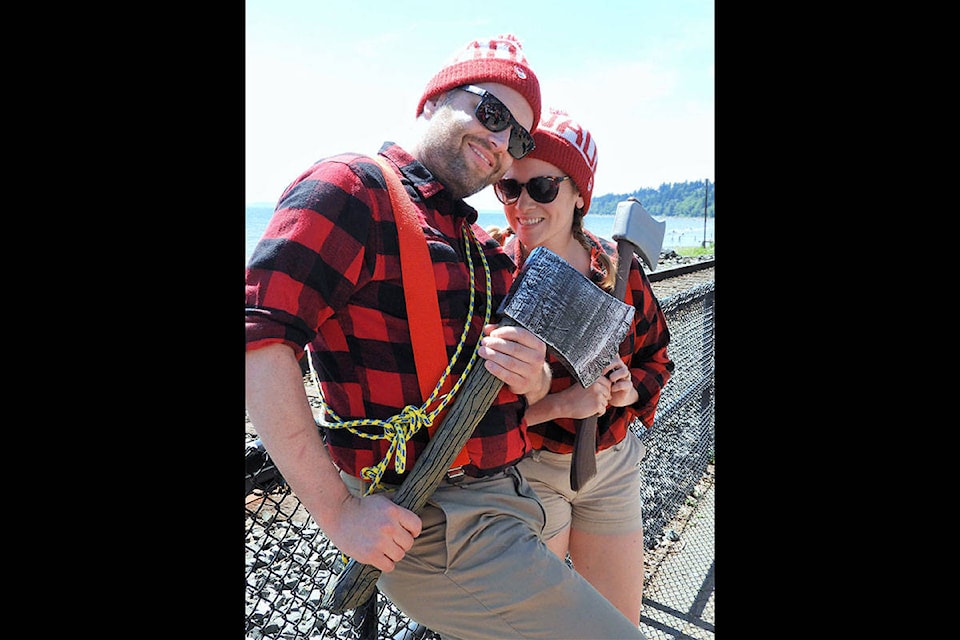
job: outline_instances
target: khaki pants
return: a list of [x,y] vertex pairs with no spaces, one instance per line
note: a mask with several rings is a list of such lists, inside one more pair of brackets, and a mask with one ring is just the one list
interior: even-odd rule
[[[452,640],[503,640],[524,638],[594,640],[645,639],[640,630],[563,561],[547,549],[540,537],[546,518],[535,492],[514,467],[489,478],[464,478],[461,484],[442,483],[421,512],[422,533],[393,571],[381,574],[377,587],[409,617]],[[359,495],[362,489],[360,480],[341,473],[350,490]]]
[[534,451],[531,457],[523,459],[517,466],[523,476],[531,485],[540,499],[546,514],[546,525],[543,532],[543,539],[547,541],[568,526],[578,530],[597,535],[619,535],[642,530],[642,477],[639,466],[647,449],[637,436],[629,432],[623,441],[596,454],[597,474],[575,493],[570,486],[570,468],[573,454],[559,454],[544,450]]

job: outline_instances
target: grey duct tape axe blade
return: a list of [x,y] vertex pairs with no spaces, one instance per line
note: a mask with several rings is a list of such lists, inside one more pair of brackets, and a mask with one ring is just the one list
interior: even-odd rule
[[639,201],[634,198],[619,202],[616,211],[611,233],[613,239],[618,242],[619,249],[624,241],[632,245],[632,249],[647,265],[651,271],[656,271],[665,233],[666,222],[656,220],[650,215]]
[[[652,271],[656,269],[665,233],[666,222],[657,222],[634,197],[618,203],[612,229],[612,236],[618,246],[618,272],[613,297],[620,301],[624,300],[629,274],[632,254],[636,252]],[[595,476],[596,472],[597,415],[576,421],[576,431],[570,471],[570,482],[572,490],[579,491],[588,480]]]
[[[539,246],[532,251],[516,276],[509,292],[497,311],[503,318],[500,325],[519,325],[537,335],[580,383],[586,386],[593,383],[617,354],[618,347],[631,325],[634,309],[603,291],[554,253]],[[407,476],[392,497],[394,502],[419,514],[479,422],[493,403],[503,383],[486,369],[482,359],[477,359],[443,420]],[[380,569],[351,560],[327,590],[321,606],[335,613],[358,608],[374,594]]]

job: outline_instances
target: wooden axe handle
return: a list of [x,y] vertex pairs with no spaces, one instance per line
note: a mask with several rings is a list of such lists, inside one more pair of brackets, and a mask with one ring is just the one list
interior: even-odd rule
[[[578,491],[597,473],[596,462],[597,416],[593,416],[576,421],[576,430],[570,470],[570,484],[572,490]],[[626,240],[618,240],[618,262],[616,282],[613,294],[620,301],[624,300],[633,253],[633,244]]]
[[586,482],[596,475],[596,441],[598,416],[592,416],[588,418],[577,420],[575,438],[570,471],[570,483],[572,491],[579,491]]
[[634,245],[627,240],[622,239],[618,241],[618,261],[616,281],[613,296],[619,300],[624,302],[634,250]]
[[[478,358],[464,383],[451,405],[444,422],[440,425],[410,472],[392,497],[395,503],[419,514],[429,498],[441,482],[458,454],[472,434],[476,426],[493,403],[504,382],[487,370],[482,359]],[[327,589],[322,606],[335,614],[361,606],[374,594],[381,571],[375,567],[351,559],[332,587]],[[510,317],[504,317],[501,326],[516,324]]]

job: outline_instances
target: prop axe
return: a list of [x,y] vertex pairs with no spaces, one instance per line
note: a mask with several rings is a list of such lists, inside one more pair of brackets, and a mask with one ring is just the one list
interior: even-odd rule
[[[656,270],[664,236],[666,223],[655,221],[635,197],[618,203],[612,229],[612,236],[618,245],[618,271],[613,296],[620,301],[624,300],[633,252],[636,252],[646,263],[652,272]],[[576,431],[570,471],[570,482],[572,490],[577,491],[596,474],[596,436],[598,415],[576,421]]]
[[[591,385],[617,354],[619,346],[630,327],[635,309],[603,291],[556,254],[539,246],[532,251],[516,275],[510,290],[497,311],[503,318],[500,325],[519,325],[537,335],[583,386]],[[479,359],[468,373],[464,384],[451,404],[446,417],[392,498],[394,502],[419,514],[481,419],[492,404],[503,383],[486,369]],[[373,595],[381,570],[351,559],[325,595],[322,606],[335,614],[359,607]]]

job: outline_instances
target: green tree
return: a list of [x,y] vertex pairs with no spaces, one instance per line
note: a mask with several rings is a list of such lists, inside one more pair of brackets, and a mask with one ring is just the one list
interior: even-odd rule
[[651,215],[666,217],[680,216],[699,217],[704,216],[704,190],[707,189],[707,217],[715,218],[715,183],[707,181],[695,181],[697,182],[663,183],[656,189],[644,188],[625,194],[617,194],[593,195],[589,215],[615,215],[618,203],[630,197],[635,197]]

